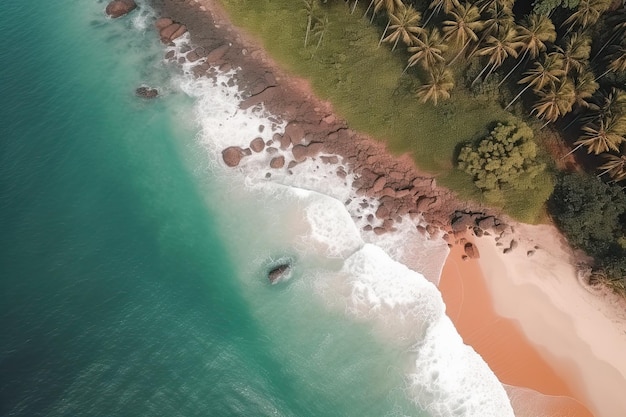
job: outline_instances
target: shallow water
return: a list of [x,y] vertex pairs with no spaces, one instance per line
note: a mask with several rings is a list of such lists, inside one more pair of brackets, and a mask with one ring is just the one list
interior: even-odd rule
[[[263,123],[267,140],[284,125],[271,125],[263,111],[237,112],[236,88],[192,79],[162,60],[164,51],[151,27],[154,16],[148,6],[119,21],[105,18],[103,2],[5,0],[0,25],[7,36],[0,69],[0,107],[4,121],[0,128],[0,263],[1,269],[0,312],[4,328],[0,343],[0,416],[132,415],[429,416],[504,416],[509,410],[504,390],[473,350],[464,346],[446,316],[436,286],[398,260],[435,279],[448,248],[439,240],[426,241],[406,221],[400,233],[380,239],[360,231],[361,221],[376,205],[363,209],[357,200],[347,206],[342,203],[353,198],[350,181],[337,178],[330,167],[314,162],[266,177],[267,156],[250,157],[240,169],[229,170],[220,165],[220,151],[225,144],[248,144]],[[270,286],[266,272],[284,260],[292,265],[289,279]],[[153,102],[136,98],[133,89],[143,84],[160,87],[162,96]],[[16,22],[30,23],[15,30]]]

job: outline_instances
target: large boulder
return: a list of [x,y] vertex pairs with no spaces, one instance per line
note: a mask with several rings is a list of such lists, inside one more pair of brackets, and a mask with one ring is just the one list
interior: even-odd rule
[[285,159],[284,156],[280,155],[281,156],[274,157],[270,162],[270,167],[275,169],[279,169],[284,167],[285,163]]
[[250,142],[250,146],[251,150],[257,153],[261,152],[265,147],[265,143],[263,139],[259,137],[257,137]]
[[180,24],[174,22],[160,30],[160,39],[164,44],[168,44],[179,37],[186,33],[187,29],[185,25]]
[[138,7],[134,0],[112,0],[107,6],[105,10],[106,14],[113,18],[117,18],[123,16]]
[[165,17],[161,17],[163,18],[159,18],[155,23],[156,28],[159,32],[174,23],[172,19]]
[[381,192],[385,187],[386,183],[386,179],[385,176],[381,175],[374,182],[372,187],[372,191],[375,193]]
[[237,167],[241,160],[245,155],[244,150],[237,146],[232,146],[223,150],[222,153],[223,159],[226,165],[230,167]]

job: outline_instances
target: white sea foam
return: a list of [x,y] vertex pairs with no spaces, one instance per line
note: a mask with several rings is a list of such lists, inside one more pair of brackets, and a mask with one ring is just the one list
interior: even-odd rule
[[148,6],[141,1],[137,1],[138,8],[130,15],[131,21],[134,29],[140,31],[144,31],[151,26],[156,18],[156,11],[152,8]]
[[[229,73],[218,75],[215,80],[193,78],[189,73],[191,66],[184,67],[186,74],[177,79],[181,89],[196,100],[196,117],[201,129],[198,139],[207,150],[214,165],[213,173],[228,179],[233,194],[243,187],[250,197],[243,196],[236,204],[262,205],[259,209],[272,211],[266,216],[273,239],[284,240],[281,245],[290,247],[300,259],[293,268],[306,268],[306,258],[333,259],[341,265],[338,270],[330,268],[318,276],[311,288],[328,306],[341,308],[354,320],[370,322],[384,339],[401,347],[406,353],[406,391],[410,398],[434,417],[505,417],[514,415],[505,390],[487,365],[471,347],[465,345],[445,313],[445,307],[437,287],[417,271],[427,271],[435,282],[448,251],[444,242],[436,236],[429,238],[416,231],[415,222],[407,217],[398,226],[397,231],[380,237],[362,229],[376,210],[378,201],[358,196],[352,186],[354,176],[350,171],[344,179],[336,175],[338,165],[324,164],[320,158],[310,159],[289,169],[271,170],[267,165],[272,156],[266,151],[245,157],[236,169],[227,169],[221,161],[221,151],[228,146],[248,147],[251,140],[258,136],[269,142],[274,133],[282,133],[285,126],[260,106],[245,110],[239,108],[240,97],[236,86],[229,85]],[[257,256],[265,256],[280,245],[269,240],[258,244]],[[288,162],[292,159],[290,149],[283,151],[277,148],[272,155],[282,154]],[[188,39],[183,39],[176,42],[176,52]],[[254,246],[255,242],[247,242],[248,247]],[[266,126],[262,133],[259,129],[260,125]]]

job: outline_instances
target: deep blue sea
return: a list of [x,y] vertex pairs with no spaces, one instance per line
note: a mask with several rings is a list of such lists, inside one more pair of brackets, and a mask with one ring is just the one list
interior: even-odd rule
[[[105,18],[103,1],[65,0],[3,0],[0,6],[0,119],[0,416],[507,416],[507,403],[485,364],[463,344],[444,314],[437,287],[393,259],[402,259],[406,236],[384,238],[378,242],[359,231],[357,214],[342,203],[351,196],[349,185],[338,183],[330,197],[319,193],[338,181],[326,167],[304,164],[292,172],[266,174],[266,161],[257,158],[241,169],[227,170],[220,162],[220,149],[230,141],[244,143],[258,134],[258,124],[266,123],[265,136],[282,127],[263,119],[262,112],[243,114],[237,110],[236,91],[224,84],[194,80],[163,60],[165,51],[152,27],[155,15],[147,5],[118,21]],[[273,286],[267,280],[268,269],[285,260],[293,265],[290,279]],[[445,244],[420,242],[436,271],[446,252]],[[158,86],[162,95],[153,101],[137,98],[133,91],[140,85]]]

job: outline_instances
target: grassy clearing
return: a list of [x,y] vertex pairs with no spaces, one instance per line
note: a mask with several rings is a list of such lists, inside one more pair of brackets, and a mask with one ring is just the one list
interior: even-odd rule
[[[482,196],[466,174],[454,168],[454,160],[460,144],[486,135],[494,122],[508,119],[512,116],[492,100],[475,98],[459,86],[453,90],[451,99],[436,106],[419,103],[414,91],[421,83],[419,71],[411,69],[402,75],[407,56],[399,47],[394,53],[386,44],[377,49],[380,33],[378,28],[361,17],[363,12],[359,7],[352,16],[344,2],[329,2],[319,13],[328,16],[328,27],[317,50],[318,38],[310,35],[308,47],[304,47],[307,19],[303,2],[294,0],[221,0],[235,24],[258,36],[271,55],[287,70],[310,80],[312,87],[319,96],[332,102],[338,114],[347,120],[351,127],[386,142],[390,150],[398,154],[409,153],[420,168],[437,175],[439,182],[458,192],[462,197],[481,201]],[[530,210],[526,207],[529,203],[528,196],[510,193],[502,203],[496,204],[521,220],[533,222],[538,219],[543,204],[538,202]]]

